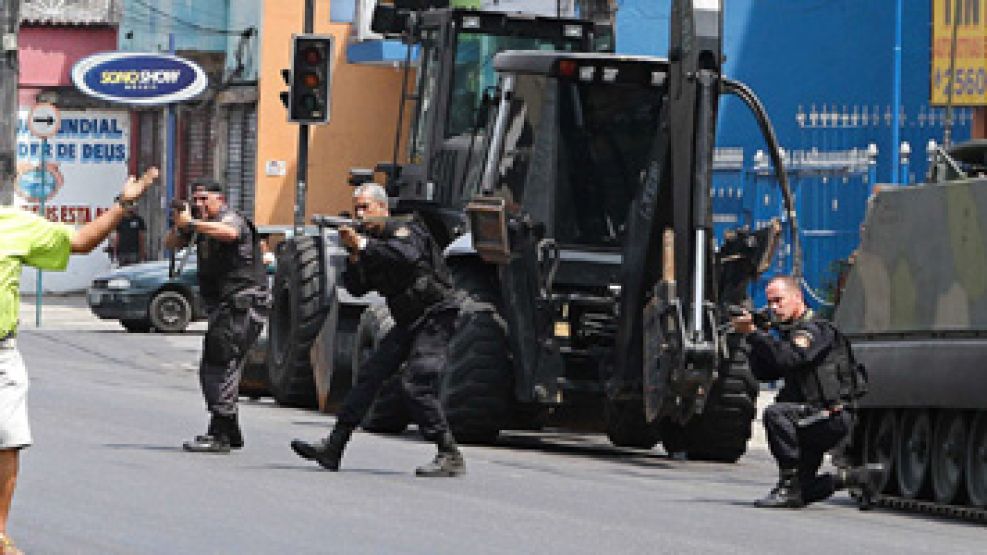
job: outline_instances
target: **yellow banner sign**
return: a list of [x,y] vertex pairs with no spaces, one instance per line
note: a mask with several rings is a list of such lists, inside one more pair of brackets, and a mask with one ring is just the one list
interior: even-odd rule
[[953,104],[959,106],[978,106],[987,105],[987,0],[933,0],[933,24],[931,78],[931,104],[943,106],[947,104],[951,79],[950,66],[954,28],[956,33],[954,69],[952,83]]

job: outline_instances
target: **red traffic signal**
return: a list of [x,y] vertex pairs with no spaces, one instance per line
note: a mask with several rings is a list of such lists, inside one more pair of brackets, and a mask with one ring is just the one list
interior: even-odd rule
[[292,67],[290,75],[290,89],[288,95],[288,120],[295,123],[310,124],[326,123],[329,118],[329,100],[330,63],[333,51],[333,38],[328,35],[295,35],[292,40]]

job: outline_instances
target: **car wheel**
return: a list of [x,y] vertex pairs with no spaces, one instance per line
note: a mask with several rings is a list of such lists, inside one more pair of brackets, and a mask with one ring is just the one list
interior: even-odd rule
[[171,333],[183,331],[188,325],[192,316],[192,309],[189,300],[182,294],[176,291],[164,291],[159,293],[152,299],[149,309],[149,318],[152,326],[159,332]]
[[150,331],[151,327],[151,323],[147,320],[139,319],[141,320],[121,320],[120,322],[127,332],[134,333],[146,333]]

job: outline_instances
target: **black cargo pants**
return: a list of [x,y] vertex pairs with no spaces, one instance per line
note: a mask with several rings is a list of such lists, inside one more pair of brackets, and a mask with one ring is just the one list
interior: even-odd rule
[[199,371],[200,383],[208,410],[214,415],[224,417],[236,417],[240,382],[244,362],[248,351],[260,333],[266,321],[269,309],[269,295],[263,288],[250,288],[234,295],[217,305],[209,314],[207,331],[204,339]]
[[404,362],[406,366],[401,376],[402,389],[405,403],[422,436],[428,441],[435,442],[450,429],[438,398],[441,376],[446,364],[447,349],[457,312],[451,309],[430,316],[411,330],[396,325],[385,335],[376,351],[360,366],[357,382],[347,395],[337,418],[338,425],[354,428],[360,424],[370,408],[378,391],[386,380],[399,371]]
[[799,422],[819,412],[805,404],[781,402],[766,406],[762,417],[770,450],[782,470],[797,469],[803,498],[806,503],[823,500],[831,496],[835,490],[833,474],[816,475],[822,463],[825,452],[835,447],[847,436],[851,428],[851,417],[847,409],[832,413],[828,418],[805,425]]

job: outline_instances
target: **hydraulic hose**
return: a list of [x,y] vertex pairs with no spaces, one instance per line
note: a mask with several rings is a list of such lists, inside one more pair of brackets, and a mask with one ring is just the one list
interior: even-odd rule
[[793,200],[776,135],[762,103],[748,86],[738,81],[722,78],[724,91],[733,94],[738,97],[749,107],[756,119],[768,148],[769,152],[784,202],[786,214],[789,219],[792,249],[792,275],[797,279],[802,278],[802,251],[796,213]]

